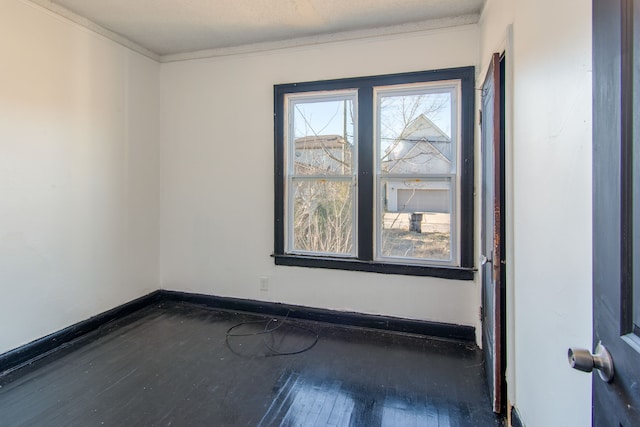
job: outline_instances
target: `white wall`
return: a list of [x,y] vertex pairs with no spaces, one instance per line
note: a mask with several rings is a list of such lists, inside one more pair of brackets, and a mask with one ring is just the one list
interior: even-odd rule
[[[273,84],[477,65],[479,36],[477,25],[442,30],[278,50],[266,52],[162,64],[161,70],[161,210],[160,268],[162,288],[225,296],[282,302],[300,305],[471,325],[478,327],[479,290],[477,282],[281,266],[275,266],[272,257],[274,233],[273,222]],[[269,277],[269,292],[259,291],[260,276]]]
[[0,237],[0,292],[2,303],[0,314],[0,353],[65,327],[157,289],[158,182],[157,129],[158,64],[27,2],[16,0],[1,0],[0,5]]
[[507,113],[512,139],[506,142],[514,163],[510,167],[511,190],[506,202],[513,231],[509,237],[508,269],[511,281],[508,285],[508,381],[509,399],[517,408],[527,427],[558,425],[567,426],[586,426],[591,424],[591,376],[569,369],[566,354],[568,346],[590,347],[592,339],[591,284],[591,2],[586,0],[551,1],[528,1],[488,0],[482,18],[482,63],[486,64],[491,53],[505,49],[507,26],[513,23],[512,75],[513,90],[507,104],[512,107]]

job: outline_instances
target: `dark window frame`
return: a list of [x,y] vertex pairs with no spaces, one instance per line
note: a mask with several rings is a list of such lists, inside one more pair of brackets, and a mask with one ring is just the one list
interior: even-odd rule
[[[475,68],[471,66],[437,70],[374,76],[274,85],[274,163],[275,167],[274,256],[276,265],[283,265],[420,276],[426,276],[464,280],[474,280],[474,195],[475,191],[474,152]],[[461,87],[460,107],[461,111],[460,128],[460,164],[459,169],[460,191],[460,225],[457,243],[460,255],[460,266],[420,265],[401,263],[378,262],[374,260],[374,155],[374,102],[373,95],[374,87],[404,84],[443,81],[460,79]],[[286,142],[284,138],[285,94],[336,90],[356,88],[358,95],[358,188],[357,203],[358,251],[357,258],[340,258],[285,253],[285,187],[286,179],[285,160]]]

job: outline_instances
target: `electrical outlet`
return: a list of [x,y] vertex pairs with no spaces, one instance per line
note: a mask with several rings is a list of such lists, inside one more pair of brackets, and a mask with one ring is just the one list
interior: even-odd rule
[[269,290],[269,278],[265,276],[261,276],[263,277],[260,277],[260,290],[265,292]]

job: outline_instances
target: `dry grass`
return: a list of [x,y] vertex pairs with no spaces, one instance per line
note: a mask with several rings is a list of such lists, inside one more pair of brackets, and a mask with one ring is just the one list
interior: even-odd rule
[[382,250],[384,256],[417,258],[428,259],[446,260],[450,258],[450,234],[449,215],[441,214],[424,214],[421,226],[422,232],[418,233],[409,231],[409,214],[399,213],[385,213]]
[[416,258],[437,259],[449,259],[450,255],[450,241],[448,233],[433,232],[429,233],[418,233],[401,230],[394,229],[383,232],[383,254],[387,256]]

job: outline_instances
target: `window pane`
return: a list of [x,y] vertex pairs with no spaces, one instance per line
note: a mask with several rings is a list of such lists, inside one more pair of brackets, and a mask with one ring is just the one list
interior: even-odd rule
[[423,89],[400,95],[382,95],[378,97],[379,119],[379,147],[380,171],[384,173],[397,174],[422,174],[451,173],[455,172],[455,146],[452,142],[452,92],[434,92]]
[[293,115],[294,155],[294,169],[293,173],[297,175],[350,174],[353,169],[353,154],[352,150],[354,138],[354,103],[352,99],[341,99],[339,100],[317,101],[305,101],[299,100],[292,103]]
[[294,196],[293,201],[293,248],[297,251],[303,251],[320,252],[336,254],[352,254],[353,246],[352,181],[315,180],[293,181]]
[[414,179],[409,180],[382,180],[380,192],[381,202],[381,222],[378,227],[381,236],[380,249],[380,257],[392,257],[447,261],[451,260],[452,256],[451,245],[451,204],[451,182],[447,180],[431,180],[427,181]]

